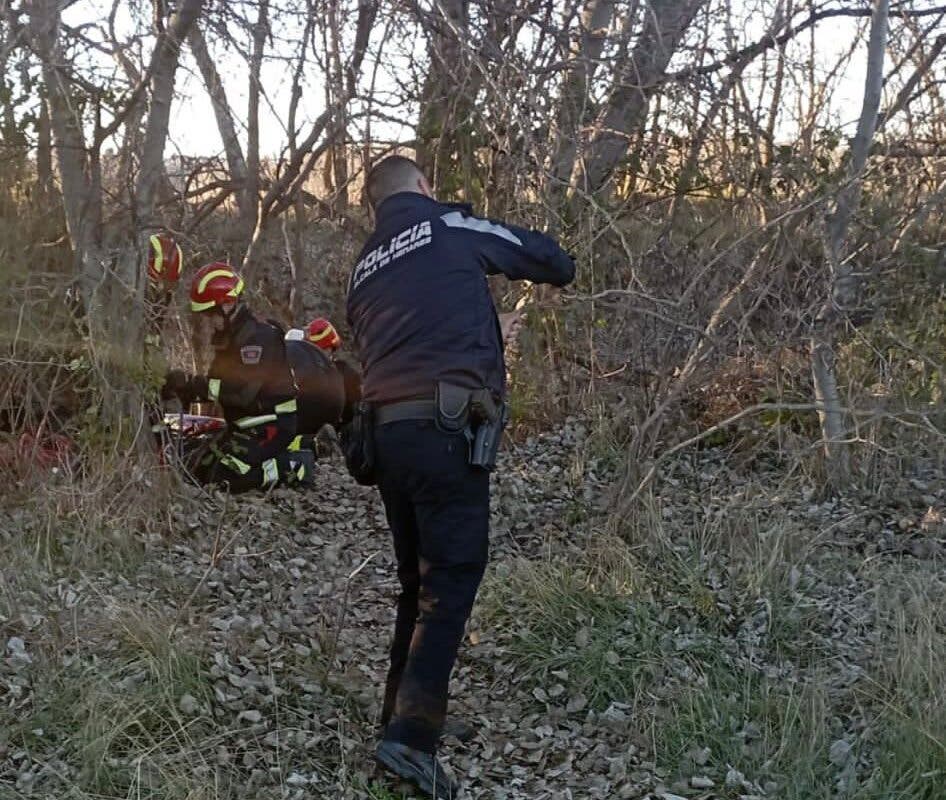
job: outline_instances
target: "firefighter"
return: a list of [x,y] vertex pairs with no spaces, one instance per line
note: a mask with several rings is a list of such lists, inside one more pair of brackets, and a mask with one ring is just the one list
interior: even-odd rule
[[170,291],[180,279],[183,261],[182,249],[171,235],[165,233],[149,236],[149,254],[147,268],[147,273],[152,284]]
[[332,323],[324,318],[316,318],[310,322],[306,329],[306,339],[328,353],[343,381],[345,398],[341,421],[343,425],[351,420],[354,407],[361,399],[361,374],[349,361],[340,355],[342,340]]
[[149,236],[147,274],[152,291],[148,312],[148,334],[151,344],[159,346],[161,331],[164,325],[167,311],[171,304],[174,290],[181,277],[183,262],[182,248],[170,234],[162,233]]
[[[303,329],[292,329],[286,333],[287,347],[300,390],[300,431],[315,434],[314,425],[332,424],[336,429],[351,420],[354,406],[361,398],[361,376],[359,371],[340,355],[342,340],[335,328],[329,320],[320,317],[313,320]],[[341,405],[338,416],[329,419],[329,397],[335,400],[339,399],[339,387]],[[334,367],[333,374],[327,377],[321,374],[320,365],[330,365]]]
[[285,345],[288,359],[292,369],[298,392],[298,432],[308,437],[314,437],[326,425],[337,426],[341,421],[345,405],[344,382],[329,354],[315,343],[309,340],[304,329],[291,329],[285,335]]
[[314,479],[314,456],[299,449],[296,389],[288,359],[282,331],[274,324],[259,320],[242,300],[244,285],[242,278],[227,263],[215,262],[204,267],[195,274],[190,291],[190,309],[209,322],[213,329],[214,356],[207,376],[191,376],[176,370],[167,375],[164,396],[176,396],[185,404],[202,399],[214,401],[221,407],[227,423],[227,431],[194,468],[195,477],[203,483],[225,483],[232,493],[270,487],[278,483],[311,483]]

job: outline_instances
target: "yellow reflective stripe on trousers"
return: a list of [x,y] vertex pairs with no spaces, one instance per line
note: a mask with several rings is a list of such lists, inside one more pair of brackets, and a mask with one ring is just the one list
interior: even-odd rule
[[245,462],[230,454],[227,454],[220,458],[220,463],[244,476],[246,474],[251,470],[251,466]]
[[212,378],[208,380],[208,391],[209,399],[215,402],[219,399],[220,392],[222,383],[220,379]]
[[261,464],[263,475],[262,486],[266,486],[277,482],[279,477],[278,466],[276,459],[268,459]]
[[263,424],[277,421],[277,417],[274,413],[273,414],[265,415],[241,418],[235,421],[235,424],[238,428],[243,429],[251,428]]
[[296,398],[276,405],[274,411],[278,414],[295,413],[297,410],[297,403]]
[[301,451],[302,445],[302,436],[298,434],[292,441],[286,449],[290,452],[297,452]]

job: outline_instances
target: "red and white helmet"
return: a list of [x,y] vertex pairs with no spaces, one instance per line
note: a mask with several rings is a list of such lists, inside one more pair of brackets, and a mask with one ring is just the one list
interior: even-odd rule
[[333,351],[337,349],[341,346],[341,339],[333,325],[326,318],[316,318],[306,327],[306,339],[320,348],[324,350]]
[[191,285],[190,296],[190,306],[192,311],[197,312],[203,311],[234,302],[242,294],[244,287],[244,282],[237,272],[225,262],[215,262],[201,268],[195,275]]
[[147,269],[149,278],[156,283],[175,284],[180,278],[183,260],[182,250],[173,237],[167,234],[156,234],[149,237],[149,253]]

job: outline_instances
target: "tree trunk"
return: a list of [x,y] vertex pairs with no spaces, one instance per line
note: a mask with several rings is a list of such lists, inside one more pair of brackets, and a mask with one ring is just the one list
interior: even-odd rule
[[[347,107],[344,103],[337,105],[339,135],[331,150],[335,190],[333,208],[334,213],[341,214],[347,211],[349,202],[348,180],[348,161],[346,129],[348,125],[347,116]],[[330,68],[333,102],[337,102],[336,98],[343,98],[347,89],[341,54],[341,34],[338,17],[337,0],[331,0],[328,4],[328,20],[331,46],[330,51]]]
[[423,20],[430,27],[428,49],[430,61],[420,100],[420,108],[416,136],[416,160],[422,171],[427,175],[435,190],[441,188],[449,169],[449,162],[455,147],[455,132],[450,130],[451,106],[460,101],[460,82],[457,76],[464,63],[461,44],[456,33],[468,30],[469,0],[445,0],[435,6],[438,12],[433,19]]
[[245,240],[250,243],[254,229],[258,224],[260,196],[260,154],[259,131],[260,76],[267,35],[269,30],[268,16],[269,0],[260,0],[257,21],[253,29],[253,49],[251,59],[248,93],[247,142],[246,206],[241,215],[241,232],[245,232]]
[[139,175],[136,193],[136,217],[139,228],[149,232],[157,226],[154,217],[157,192],[164,168],[164,150],[167,138],[170,112],[181,45],[202,10],[204,0],[182,0],[172,17],[166,31],[158,40],[151,61],[151,94]]
[[41,208],[48,208],[52,202],[54,193],[52,149],[52,135],[48,104],[44,99],[40,104],[40,113],[37,125],[37,167],[38,203]]
[[828,217],[826,227],[825,256],[831,277],[828,296],[816,320],[811,342],[811,364],[815,398],[818,405],[829,481],[835,489],[842,487],[850,481],[849,450],[843,441],[847,425],[841,402],[836,373],[835,345],[843,311],[856,301],[858,287],[852,263],[843,259],[849,225],[860,200],[863,173],[876,127],[883,85],[883,69],[888,27],[889,0],[875,0],[869,37],[867,67],[862,109],[855,136],[850,149],[850,163],[845,181],[839,189],[833,213]]
[[305,324],[303,303],[304,265],[305,252],[304,245],[304,232],[306,224],[304,199],[301,190],[296,197],[293,208],[293,226],[290,234],[288,214],[284,214],[282,218],[282,226],[286,251],[290,272],[288,306],[292,325],[301,326]]
[[30,31],[34,48],[41,59],[43,79],[46,87],[50,127],[56,164],[59,175],[67,230],[74,255],[76,282],[84,313],[91,316],[97,290],[105,276],[101,251],[101,230],[97,222],[101,220],[101,196],[92,192],[89,157],[79,108],[73,96],[67,74],[63,68],[66,63],[59,41],[60,9],[56,0],[36,0],[28,6]]
[[579,33],[572,45],[572,53],[562,88],[554,128],[553,153],[550,168],[554,182],[552,189],[554,195],[564,197],[566,188],[575,165],[581,129],[588,119],[591,110],[589,103],[590,85],[605,44],[607,32],[613,17],[615,4],[613,0],[586,0],[581,16]]
[[162,34],[158,37],[149,67],[151,91],[135,195],[134,215],[135,227],[118,254],[110,282],[108,317],[102,325],[116,353],[110,381],[112,390],[105,412],[113,427],[130,424],[129,433],[138,449],[145,453],[149,448],[148,428],[141,387],[134,377],[145,358],[144,338],[146,322],[144,299],[146,281],[143,270],[148,236],[160,229],[156,208],[158,193],[166,177],[164,154],[181,45],[202,10],[204,0],[182,0]]
[[621,70],[605,106],[595,126],[595,132],[586,149],[585,157],[574,165],[569,196],[574,199],[579,188],[593,193],[601,190],[625,156],[634,135],[644,123],[650,99],[666,74],[667,68],[697,12],[705,0],[652,0],[645,12],[644,28],[635,46],[625,69]]

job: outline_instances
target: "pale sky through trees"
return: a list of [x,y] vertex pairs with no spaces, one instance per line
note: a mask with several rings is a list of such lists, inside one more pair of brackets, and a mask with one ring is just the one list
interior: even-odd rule
[[[185,46],[176,86],[177,100],[172,109],[167,155],[208,156],[221,152],[222,146],[213,111],[192,56]],[[283,63],[267,58],[262,67],[263,98],[260,109],[260,154],[271,157],[278,155],[286,145],[285,120],[291,83],[291,70]],[[820,122],[849,127],[856,121],[860,108],[866,60],[866,40],[862,37],[847,66],[837,79],[828,117]],[[392,90],[413,46],[419,64],[424,59],[422,42],[408,43],[400,36],[382,43],[383,29],[375,29],[364,73],[370,74],[374,61],[380,57],[376,89]],[[819,70],[826,72],[851,45],[866,20],[839,18],[820,23],[815,31]],[[219,44],[210,43],[238,125],[244,126],[247,101],[247,62],[239,53],[223,51]],[[372,139],[391,141],[412,139],[417,110],[406,106],[385,109],[385,119],[372,119]],[[305,78],[307,89],[300,104],[300,126],[315,118],[324,108],[324,77],[314,61],[307,68]],[[768,20],[759,11],[747,11],[752,3],[736,0],[732,10],[736,18],[747,18],[747,24],[740,30],[733,30],[736,48],[759,40]],[[103,21],[112,3],[101,0],[81,0],[64,12],[64,20],[74,26]],[[776,132],[780,139],[790,139],[795,135],[791,89],[787,88],[785,105]],[[127,9],[122,9],[116,23],[119,34],[131,24]],[[761,67],[755,63],[747,72],[747,85],[751,87]],[[808,48],[810,41],[806,33],[789,47]],[[356,120],[350,133],[355,138],[363,127],[363,120]],[[266,56],[282,56],[270,48]],[[245,126],[239,133],[245,140]],[[394,118],[404,120],[399,125]]]

